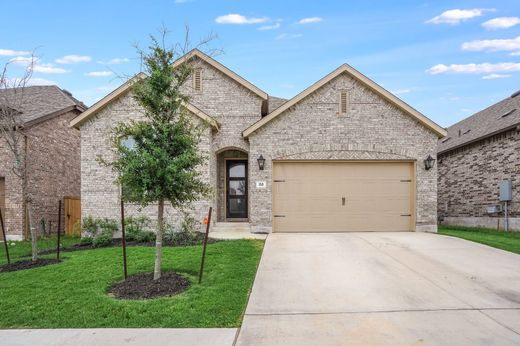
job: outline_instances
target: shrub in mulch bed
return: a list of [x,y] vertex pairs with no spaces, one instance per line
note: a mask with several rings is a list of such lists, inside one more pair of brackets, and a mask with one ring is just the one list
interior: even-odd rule
[[[163,240],[163,246],[170,246],[174,247],[179,246],[184,246],[201,245],[203,241],[204,237],[204,233],[197,232],[193,239],[188,241],[184,239],[167,239]],[[92,245],[83,244],[79,243],[68,247],[60,248],[60,252],[71,252],[75,251],[96,249],[99,248]],[[132,241],[127,241],[126,244],[128,246],[144,246],[155,247],[155,241],[144,242]],[[122,246],[122,241],[119,237],[118,239],[113,239],[112,242],[108,247]],[[57,249],[49,249],[38,252],[43,255],[55,253]],[[221,240],[210,238],[208,238],[208,244],[215,243]]]
[[35,268],[45,266],[62,262],[61,260],[53,259],[38,259],[37,261],[27,260],[18,261],[13,263],[7,264],[0,266],[0,272],[12,272],[22,270]]
[[148,299],[173,296],[186,290],[190,285],[190,281],[184,277],[174,272],[167,272],[162,274],[160,279],[156,280],[153,280],[153,273],[148,273],[138,274],[130,277],[126,280],[116,284],[109,289],[108,293],[119,299]]

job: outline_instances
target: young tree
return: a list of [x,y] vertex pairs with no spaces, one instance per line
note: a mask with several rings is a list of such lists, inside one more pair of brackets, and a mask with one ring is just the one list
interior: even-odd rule
[[182,86],[190,77],[192,70],[187,61],[174,69],[173,62],[185,53],[184,49],[166,48],[153,37],[148,52],[141,52],[147,76],[135,82],[133,86],[133,96],[144,112],[144,120],[119,123],[111,132],[112,146],[117,158],[108,164],[118,173],[118,180],[123,189],[124,199],[144,206],[154,203],[158,203],[158,210],[154,280],[161,278],[162,242],[165,224],[164,219],[165,201],[169,201],[173,208],[182,209],[188,206],[193,202],[210,193],[210,186],[203,181],[199,167],[207,158],[197,149],[204,126],[194,124],[187,113],[185,106],[189,98],[182,93]]
[[24,109],[26,87],[28,86],[32,76],[34,63],[38,59],[33,55],[26,59],[26,67],[21,77],[15,78],[9,78],[8,73],[9,62],[4,65],[0,78],[0,136],[1,144],[7,148],[12,158],[12,166],[11,171],[21,182],[22,207],[24,211],[26,227],[29,228],[32,245],[32,260],[37,261],[37,236],[36,231],[31,221],[30,210],[31,197],[28,191],[27,173],[26,144],[27,135],[24,129],[24,123],[22,110]]

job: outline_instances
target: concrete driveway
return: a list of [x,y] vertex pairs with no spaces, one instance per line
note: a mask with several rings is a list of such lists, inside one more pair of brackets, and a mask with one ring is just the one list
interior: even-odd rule
[[332,345],[355,344],[363,345],[378,344],[401,345],[419,344],[456,345],[468,344],[495,345],[520,345],[520,255],[514,254],[460,239],[433,234],[419,233],[348,233],[344,234],[272,234],[268,237],[242,326],[237,341],[237,345]]

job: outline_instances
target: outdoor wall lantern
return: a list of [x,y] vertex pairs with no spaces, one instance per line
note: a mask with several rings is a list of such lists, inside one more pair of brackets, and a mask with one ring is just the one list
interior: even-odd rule
[[260,155],[257,160],[258,164],[259,170],[264,170],[265,162],[264,156]]
[[434,167],[435,160],[431,155],[427,155],[429,156],[424,160],[425,170],[429,170]]

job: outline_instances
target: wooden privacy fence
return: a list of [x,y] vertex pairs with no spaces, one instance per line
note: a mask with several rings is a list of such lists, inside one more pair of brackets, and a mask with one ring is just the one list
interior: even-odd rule
[[80,236],[81,210],[81,201],[79,197],[75,197],[65,196],[64,199],[64,209],[65,231],[65,235],[73,235]]

